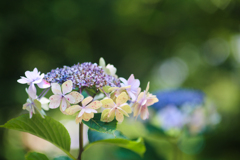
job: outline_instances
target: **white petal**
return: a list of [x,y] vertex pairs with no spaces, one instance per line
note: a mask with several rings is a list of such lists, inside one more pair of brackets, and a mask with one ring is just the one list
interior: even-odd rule
[[140,85],[140,81],[137,79],[132,82],[134,83],[131,83],[131,88],[135,90],[136,88],[137,90]]
[[139,103],[143,101],[144,97],[144,92],[142,92],[138,95],[137,102]]
[[21,77],[21,79],[18,79],[17,82],[23,84],[32,82],[30,80],[24,77]]
[[63,111],[62,107],[60,107],[60,110],[63,114],[68,115],[66,112],[66,109],[70,108],[71,106],[69,102],[65,100],[66,104],[66,106],[67,106],[65,110]]
[[91,102],[90,104],[86,106],[86,108],[95,109],[95,110],[100,108],[102,105],[102,103],[101,102],[96,100],[96,101]]
[[134,103],[132,106],[134,109],[134,115],[133,116],[135,117],[139,115],[140,109],[140,105],[138,103]]
[[75,99],[75,104],[78,103],[84,99],[83,95],[82,95],[76,91],[72,91],[72,92],[67,95],[69,95],[73,96]]
[[148,82],[145,92],[147,93],[149,89],[150,82]]
[[30,98],[35,99],[37,97],[36,93],[36,89],[33,83],[31,83],[28,89],[28,93],[29,97],[32,97]]
[[44,97],[43,97],[39,100],[42,105],[42,108],[45,110],[49,110],[49,108],[48,104],[50,101],[50,100]]
[[97,113],[97,111],[93,109],[89,108],[85,108],[85,112],[88,113],[92,113],[90,112]]
[[65,111],[67,108],[67,103],[65,98],[62,98],[62,100],[60,106],[62,111]]
[[[43,73],[39,76],[42,78],[44,78],[44,73]],[[39,71],[39,73],[40,73],[40,72]]]
[[148,109],[145,105],[141,110],[141,117],[143,120],[148,119],[149,115]]
[[116,104],[119,106],[124,103],[126,103],[129,98],[127,94],[124,92],[123,92],[117,97],[116,102]]
[[39,83],[36,84],[40,87],[38,88],[49,88],[50,86],[50,82],[49,84],[46,80],[42,79],[43,80]]
[[29,109],[29,103],[25,103],[24,105],[23,103],[23,108],[21,109],[26,109],[26,111],[28,107]]
[[62,94],[60,85],[57,83],[52,83],[51,86],[52,92],[55,94],[57,94],[61,95]]
[[87,97],[82,101],[82,105],[85,106],[90,103],[93,99],[90,95],[89,97]]
[[30,120],[32,118],[33,112],[34,111],[29,111]]
[[49,105],[47,104],[42,104],[42,108],[46,111],[50,110],[49,109]]
[[69,80],[65,82],[62,84],[62,91],[64,95],[67,93],[71,92],[73,87],[73,84],[71,80]]
[[75,122],[76,121],[77,124],[82,122],[82,117],[78,117],[77,115]]
[[103,66],[101,67],[105,68],[105,64],[106,66],[105,61],[102,57],[101,57],[99,61],[99,66]]
[[38,71],[38,69],[36,68],[34,68],[33,73],[35,75],[39,74]]
[[65,112],[69,115],[71,115],[75,113],[81,109],[82,108],[78,105],[74,105],[70,107],[65,110]]
[[39,84],[37,83],[41,83],[43,79],[42,78],[38,76],[39,77],[35,77],[33,82],[31,83]]
[[83,113],[84,115],[85,109],[83,107],[82,109],[78,115],[77,117],[82,117]]
[[69,95],[65,95],[64,97],[69,103],[74,104],[75,104],[75,98],[71,95],[67,94]]
[[128,81],[124,78],[120,77],[119,80],[123,82],[124,86],[127,86],[128,85]]
[[117,70],[113,65],[109,64],[106,66],[106,70],[110,73],[108,74],[114,76],[115,75]]
[[146,106],[150,106],[159,101],[158,98],[154,97],[150,98],[148,98],[146,104]]
[[124,104],[123,104],[118,108],[120,108],[126,112],[127,113],[131,113],[132,111],[131,107],[126,103]]
[[128,84],[132,84],[133,83],[135,79],[133,74],[131,74],[128,80]]
[[61,95],[53,95],[49,98],[50,100],[49,108],[53,108],[52,109],[59,107],[60,103],[61,103],[61,99],[62,99]]
[[115,104],[113,100],[109,98],[103,98],[105,99],[101,100],[102,106],[105,108],[110,108],[114,107]]
[[82,115],[82,119],[85,121],[88,121],[92,118],[94,117],[94,113],[86,113],[86,112]]
[[41,103],[42,104],[46,104],[50,102],[50,100],[44,97],[43,97],[39,100]]
[[135,94],[134,94],[130,91],[126,90],[128,91],[127,92],[131,98],[133,102],[134,100],[135,102],[136,98]]
[[118,110],[116,112],[116,120],[121,123],[123,121],[124,117],[122,113]]
[[26,70],[25,75],[28,79],[32,81],[34,78],[32,74],[32,72],[28,71],[27,72]]
[[[112,109],[107,109],[103,110],[103,111],[101,115],[101,121],[106,122],[108,122],[109,118],[108,119],[108,115],[111,110]],[[113,118],[114,118],[114,117],[113,116]]]

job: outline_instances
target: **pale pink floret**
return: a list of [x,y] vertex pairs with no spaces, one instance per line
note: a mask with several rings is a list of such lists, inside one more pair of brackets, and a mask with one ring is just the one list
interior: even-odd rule
[[101,117],[101,121],[105,122],[109,122],[113,121],[113,120],[116,115],[116,120],[121,123],[124,119],[124,115],[128,117],[129,115],[127,114],[132,112],[132,111],[130,106],[126,103],[129,98],[127,94],[124,92],[122,92],[116,99],[116,103],[111,99],[110,98],[106,98],[102,100],[101,101],[104,108],[106,108],[102,113]]
[[50,84],[46,81],[43,79],[44,75],[44,74],[39,75],[41,74],[40,73],[37,68],[33,68],[35,69],[31,72],[32,71],[26,71],[25,74],[26,77],[21,76],[21,79],[17,80],[17,82],[23,84],[27,84],[29,85],[28,92],[36,92],[36,89],[34,84],[36,84],[40,87],[38,88],[46,88],[50,87]]
[[[72,90],[73,85],[71,80],[68,80],[62,84],[62,90],[58,83],[52,83],[51,86],[52,91],[54,94],[48,99],[50,99],[50,103],[49,108],[53,108],[52,109],[56,108],[60,106],[60,109],[63,113],[70,105],[71,104],[75,104],[79,102],[83,99],[83,96],[79,93],[75,91],[71,92]],[[69,93],[70,92],[72,93]],[[67,94],[68,93],[70,94]]]
[[42,109],[42,106],[46,106],[49,102],[49,100],[44,97],[43,97],[39,100],[36,94],[36,91],[33,91],[29,92],[30,91],[26,89],[27,94],[28,92],[29,97],[27,100],[27,102],[23,105],[23,109],[28,110],[29,112],[30,118],[32,118],[32,115],[36,113],[36,109],[40,114],[44,119],[44,114],[45,114]]
[[94,113],[97,113],[96,109],[100,108],[102,105],[103,104],[99,101],[93,101],[92,103],[93,98],[89,96],[90,97],[85,98],[82,102],[82,106],[78,105],[76,105],[72,106],[67,109],[66,108],[66,113],[69,115],[71,115],[79,111],[80,111],[76,117],[76,123],[80,123],[83,121],[81,120],[88,121],[92,118],[94,117]]
[[134,108],[134,117],[138,116],[140,113],[140,117],[144,120],[149,118],[149,115],[148,106],[150,106],[155,103],[158,102],[158,98],[154,95],[153,95],[148,92],[149,88],[149,83],[148,81],[147,87],[145,91],[140,93],[136,101],[133,105],[132,107]]
[[139,89],[140,83],[141,82],[137,79],[135,79],[133,74],[131,74],[131,75],[128,80],[127,80],[123,78],[118,78],[122,81],[121,86],[122,87],[131,86],[131,87],[126,89],[127,92],[130,97],[131,97],[132,101],[135,101],[137,97],[138,92],[139,94],[140,87]]

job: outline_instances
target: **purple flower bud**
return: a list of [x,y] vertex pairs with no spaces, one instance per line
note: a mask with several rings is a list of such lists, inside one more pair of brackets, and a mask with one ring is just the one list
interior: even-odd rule
[[62,68],[57,68],[54,70],[52,70],[45,75],[44,79],[50,83],[59,83],[61,84],[70,79],[73,83],[73,88],[80,87],[78,88],[85,87],[90,87],[95,86],[96,88],[100,88],[106,86],[116,87],[120,87],[120,83],[119,79],[114,76],[109,75],[104,72],[104,70],[95,63],[93,64],[89,62],[85,62],[85,63],[73,65],[72,67],[65,66]]

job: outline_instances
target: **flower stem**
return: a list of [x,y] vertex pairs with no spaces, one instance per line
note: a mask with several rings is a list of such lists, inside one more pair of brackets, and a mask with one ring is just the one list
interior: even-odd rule
[[101,88],[105,95],[109,98],[111,98],[108,96],[110,95],[106,93],[103,88]]
[[45,96],[50,89],[50,88],[51,87],[47,88],[44,90],[43,91],[39,96],[38,98],[40,99]]
[[81,160],[81,156],[83,151],[83,123],[79,123],[79,154],[77,160]]

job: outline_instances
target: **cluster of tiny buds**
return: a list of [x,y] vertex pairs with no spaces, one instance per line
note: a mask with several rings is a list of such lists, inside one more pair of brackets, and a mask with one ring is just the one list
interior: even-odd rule
[[73,86],[74,88],[79,87],[77,88],[86,87],[91,87],[95,86],[97,88],[101,88],[105,86],[118,87],[120,87],[120,83],[119,79],[114,76],[109,75],[105,73],[101,66],[99,66],[95,63],[93,64],[89,62],[85,62],[85,63],[73,65],[72,67],[65,66],[62,68],[56,68],[56,69],[49,72],[45,75],[44,79],[50,83],[58,83],[62,84],[64,82],[68,80],[70,80],[73,82]]

